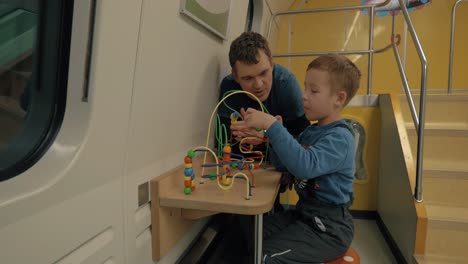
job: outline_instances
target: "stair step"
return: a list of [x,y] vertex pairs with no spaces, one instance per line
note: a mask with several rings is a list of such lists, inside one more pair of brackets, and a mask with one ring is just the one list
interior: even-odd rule
[[[426,123],[434,122],[435,123],[459,123],[468,124],[468,95],[437,95],[434,94],[426,96]],[[412,119],[407,100],[405,95],[400,95],[400,103],[404,120],[411,123]],[[418,112],[419,110],[419,96],[415,95],[413,99]]]
[[428,170],[424,170],[423,175],[423,197],[426,202],[433,204],[445,205],[463,207],[468,207],[468,171],[458,171]]
[[416,263],[421,264],[464,264],[468,263],[468,258],[458,258],[445,256],[431,255],[423,255],[425,256],[416,255],[415,258]]
[[[436,128],[432,126],[428,126],[425,130],[424,137],[424,159],[431,160],[435,159],[438,160],[464,161],[468,160],[468,128],[456,127],[445,128],[441,127]],[[414,126],[410,125],[407,129],[408,137],[413,155],[413,158],[416,154],[417,135]]]
[[[431,136],[449,136],[464,137],[468,135],[468,123],[454,122],[450,123],[425,123],[424,135]],[[405,122],[406,129],[409,136],[416,136],[416,130],[414,124],[411,122]]]
[[468,231],[468,208],[464,207],[452,206],[433,204],[428,202],[426,204],[427,213],[430,226],[437,227],[441,227],[449,229],[461,229],[464,231]]
[[444,256],[452,258],[468,258],[468,252],[466,249],[466,245],[468,245],[468,208],[449,206],[443,206],[435,204],[426,203],[426,206],[428,218],[428,229],[426,245],[426,254],[431,255]]
[[450,160],[430,159],[424,159],[423,163],[424,169],[424,171],[427,171],[434,175],[435,174],[440,174],[445,172],[449,172],[448,176],[449,175],[450,175],[454,177],[458,175],[459,177],[463,177],[464,173],[468,171],[468,163],[464,160]]
[[468,180],[468,164],[462,163],[458,163],[458,165],[449,169],[442,169],[434,167],[426,166],[425,165],[424,173],[424,177],[437,178],[446,178],[453,179]]

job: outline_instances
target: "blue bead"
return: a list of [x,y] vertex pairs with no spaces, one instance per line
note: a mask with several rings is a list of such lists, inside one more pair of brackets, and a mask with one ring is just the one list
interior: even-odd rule
[[192,176],[193,174],[193,169],[191,168],[185,168],[184,171],[185,176]]

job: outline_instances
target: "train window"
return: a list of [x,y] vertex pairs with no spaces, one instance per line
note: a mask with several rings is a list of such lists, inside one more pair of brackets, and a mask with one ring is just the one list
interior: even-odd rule
[[51,0],[0,0],[0,181],[4,181],[22,173],[29,168],[42,157],[53,141],[59,129],[64,114],[66,94],[71,28],[73,9],[73,1]]
[[248,31],[263,32],[262,24],[263,14],[263,0],[249,0],[248,5],[247,16],[246,20],[245,31]]
[[245,31],[252,31],[252,26],[254,14],[254,4],[253,0],[249,0],[248,5],[247,16],[246,20]]

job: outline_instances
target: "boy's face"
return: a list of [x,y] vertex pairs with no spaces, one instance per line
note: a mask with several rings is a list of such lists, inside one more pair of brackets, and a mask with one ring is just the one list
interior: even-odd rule
[[304,106],[304,111],[308,119],[313,121],[318,119],[319,125],[324,125],[329,123],[335,121],[342,106],[343,96],[344,91],[335,92],[332,88],[329,74],[328,72],[315,69],[309,69],[306,74],[304,86],[304,92],[302,98]]
[[269,57],[265,54],[263,50],[259,50],[257,58],[258,62],[259,63],[255,64],[249,65],[239,61],[236,61],[235,65],[235,69],[232,70],[232,74],[236,82],[240,84],[240,85],[243,90],[251,93],[258,97],[261,102],[265,101],[268,97],[270,93],[272,84],[272,76],[273,66],[271,61]]

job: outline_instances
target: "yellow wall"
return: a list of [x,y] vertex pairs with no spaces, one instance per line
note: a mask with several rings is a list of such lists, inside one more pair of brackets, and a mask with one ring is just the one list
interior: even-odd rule
[[[282,17],[280,25],[275,53],[347,50],[360,50],[368,48],[369,16],[358,11],[338,11],[340,12],[307,14]],[[410,14],[426,55],[429,67],[428,80],[428,88],[433,92],[440,88],[447,89],[448,74],[451,13],[452,7],[456,0],[433,0],[432,3],[419,10],[414,11]],[[468,46],[468,2],[462,2],[457,9],[453,88],[468,88],[468,75],[464,73],[468,68],[466,60],[468,56],[468,49],[464,48]],[[397,67],[392,49],[386,50],[386,52],[374,55],[372,94],[391,93],[401,93],[401,80]],[[413,43],[408,33],[406,66],[410,87],[419,90],[421,66]],[[387,46],[390,40],[391,26],[391,16],[375,17],[374,49],[378,49]],[[276,62],[291,68],[302,84],[304,78],[306,66],[314,57],[298,57],[290,60],[283,58],[276,58]],[[361,0],[309,0],[298,9],[308,9],[320,7],[328,7],[344,5],[359,5]],[[367,87],[367,55],[350,55],[350,59],[354,61],[361,70],[363,75],[360,94],[365,94]],[[403,14],[396,16],[395,32],[402,35],[402,43],[399,48],[402,57],[404,44],[403,40],[404,32]],[[297,0],[291,9],[296,10],[302,1]],[[289,36],[291,40],[288,49],[288,42]],[[288,26],[292,29],[289,35]]]

